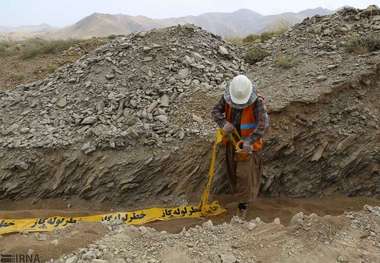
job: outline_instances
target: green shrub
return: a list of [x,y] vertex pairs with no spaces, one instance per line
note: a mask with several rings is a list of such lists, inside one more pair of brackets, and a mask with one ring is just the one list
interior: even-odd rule
[[56,54],[62,51],[67,49],[76,44],[78,44],[78,40],[49,40],[35,39],[31,39],[24,42],[23,41],[23,46],[21,52],[21,58],[24,59],[30,59],[41,55],[50,54]]
[[268,40],[277,35],[277,32],[263,32],[261,35],[261,41],[264,42]]
[[243,43],[245,41],[242,38],[238,37],[228,37],[224,39],[226,40],[225,41],[232,44],[239,45]]
[[266,57],[270,55],[268,52],[261,48],[255,47],[250,49],[249,49],[245,56],[245,61],[250,64],[254,64],[258,62],[263,60]]
[[264,32],[264,37],[271,38],[271,37],[280,35],[286,32],[291,26],[292,25],[288,22],[290,21],[282,20],[277,21],[277,22],[272,24],[268,27],[267,28],[266,32]]
[[106,37],[110,40],[113,40],[120,36],[121,36],[123,35],[112,34]]
[[49,64],[48,66],[47,64],[46,70],[48,73],[52,73],[55,72],[58,67],[58,65]]
[[18,82],[23,81],[26,77],[26,76],[20,73],[15,73],[10,75],[10,79],[11,79]]
[[276,57],[275,61],[274,61],[276,66],[281,68],[288,69],[296,65],[297,64],[297,60],[292,56],[286,55],[280,55]]
[[3,40],[5,41],[0,41],[0,57],[4,57],[13,55],[17,53],[19,48],[17,45],[17,43],[12,41],[7,41]]
[[380,50],[380,34],[374,35],[376,34],[370,34],[372,35],[364,36],[354,36],[349,39],[348,40],[345,45],[345,48],[347,52],[361,54],[375,51]]
[[243,39],[243,43],[247,43],[264,42],[274,37],[278,36],[282,34],[288,30],[288,27],[284,26],[277,26],[271,30],[264,32],[260,34],[251,34],[246,37]]
[[56,54],[71,47],[72,46],[80,42],[77,40],[46,40],[36,38],[30,39],[22,41],[0,41],[0,57],[19,55],[21,59],[30,59],[41,55],[48,54]]
[[243,39],[243,43],[250,43],[257,42],[261,42],[261,36],[256,34],[251,34],[249,35]]

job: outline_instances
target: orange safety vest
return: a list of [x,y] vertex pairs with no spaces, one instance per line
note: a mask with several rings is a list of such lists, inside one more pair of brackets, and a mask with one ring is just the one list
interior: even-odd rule
[[[242,138],[243,139],[250,136],[255,130],[256,129],[258,124],[256,119],[255,110],[255,103],[254,106],[250,105],[242,109],[240,125],[240,134]],[[232,108],[226,101],[225,106],[225,116],[227,121],[231,123],[233,122],[232,119]],[[259,138],[252,144],[254,152],[255,151],[260,151],[263,147],[263,139]]]

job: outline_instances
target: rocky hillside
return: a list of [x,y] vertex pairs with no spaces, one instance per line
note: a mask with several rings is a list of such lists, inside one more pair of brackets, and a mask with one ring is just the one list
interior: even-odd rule
[[[220,97],[229,80],[236,74],[246,71],[258,84],[259,90],[266,98],[272,121],[272,129],[266,140],[263,194],[303,197],[343,193],[349,195],[380,195],[379,168],[379,88],[380,54],[377,40],[380,10],[374,5],[365,10],[345,9],[333,15],[307,19],[283,35],[259,46],[271,55],[251,67],[247,67],[242,60],[243,50],[223,42],[219,37],[193,26],[178,26],[119,37],[110,43],[84,56],[75,63],[61,68],[47,79],[21,86],[12,91],[0,92],[0,197],[15,199],[32,198],[76,197],[134,204],[151,199],[157,202],[181,203],[193,192],[200,192],[208,169],[210,139],[215,126],[210,117],[210,109]],[[227,191],[223,184],[223,160],[221,156],[218,167],[217,191]]]

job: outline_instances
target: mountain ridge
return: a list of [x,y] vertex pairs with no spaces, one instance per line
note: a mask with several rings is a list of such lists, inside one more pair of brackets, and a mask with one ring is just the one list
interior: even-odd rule
[[[39,34],[32,34],[40,37],[57,39],[78,38],[105,37],[111,35],[119,35],[165,27],[181,24],[194,24],[203,28],[213,33],[226,37],[243,37],[249,34],[262,32],[276,27],[276,24],[282,24],[293,25],[300,22],[308,16],[332,14],[334,11],[319,7],[312,9],[308,9],[298,12],[288,12],[275,15],[264,15],[249,9],[241,9],[231,12],[210,12],[197,15],[156,19],[141,15],[134,16],[125,14],[111,14],[95,12],[90,15],[85,17],[72,25],[59,29],[46,30]],[[0,25],[0,33],[2,27]]]

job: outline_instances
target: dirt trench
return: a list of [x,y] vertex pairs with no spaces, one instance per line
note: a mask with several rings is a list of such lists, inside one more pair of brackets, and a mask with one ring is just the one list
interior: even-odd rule
[[[379,70],[376,74],[368,75],[354,83],[346,84],[328,94],[323,95],[316,103],[294,102],[280,112],[271,112],[272,127],[263,154],[265,162],[265,179],[262,188],[262,197],[251,209],[248,219],[259,217],[266,222],[272,222],[277,216],[286,226],[294,214],[302,211],[306,214],[316,213],[321,216],[328,215],[339,215],[346,211],[361,210],[365,204],[379,206],[380,183],[379,168],[380,159],[378,123],[372,123],[380,114],[380,106],[378,100],[380,93]],[[0,218],[46,217],[59,214],[72,216],[148,207],[156,205],[165,206],[197,201],[202,190],[207,176],[210,155],[211,141],[204,139],[185,140],[182,147],[176,150],[158,151],[142,147],[131,153],[120,149],[98,150],[87,155],[75,148],[52,150],[0,150]],[[1,253],[25,254],[31,251],[41,257],[42,261],[56,258],[86,246],[103,237],[108,231],[102,224],[80,224],[72,228],[46,234],[34,234],[10,235],[0,238]],[[217,175],[214,185],[214,198],[222,202],[228,213],[212,219],[215,224],[228,223],[236,212],[237,201],[223,194],[229,193],[223,166],[223,145],[218,150]],[[207,219],[164,221],[148,225],[158,230],[179,233],[183,227],[189,228],[204,223]],[[217,100],[206,97],[209,108]],[[336,196],[370,196],[375,198],[364,197],[346,198]],[[291,197],[303,197],[298,200]]]
[[[266,196],[297,197],[310,197],[330,195],[339,193],[350,196],[380,196],[380,140],[378,116],[380,115],[380,66],[375,73],[363,75],[357,81],[345,84],[320,97],[315,103],[294,102],[282,110],[270,113],[272,126],[263,155],[265,161],[264,182],[261,193]],[[206,139],[190,137],[179,145],[178,149],[159,151],[143,147],[130,151],[119,149],[98,150],[87,155],[75,148],[45,150],[41,149],[27,150],[22,149],[0,150],[0,200],[22,200],[28,198],[36,201],[55,198],[74,198],[130,205],[131,208],[159,204],[181,204],[192,196],[198,196],[202,190],[207,176],[209,165],[211,142]],[[223,166],[223,147],[220,146],[214,193],[229,193]],[[204,108],[211,108],[216,99],[205,98]]]

